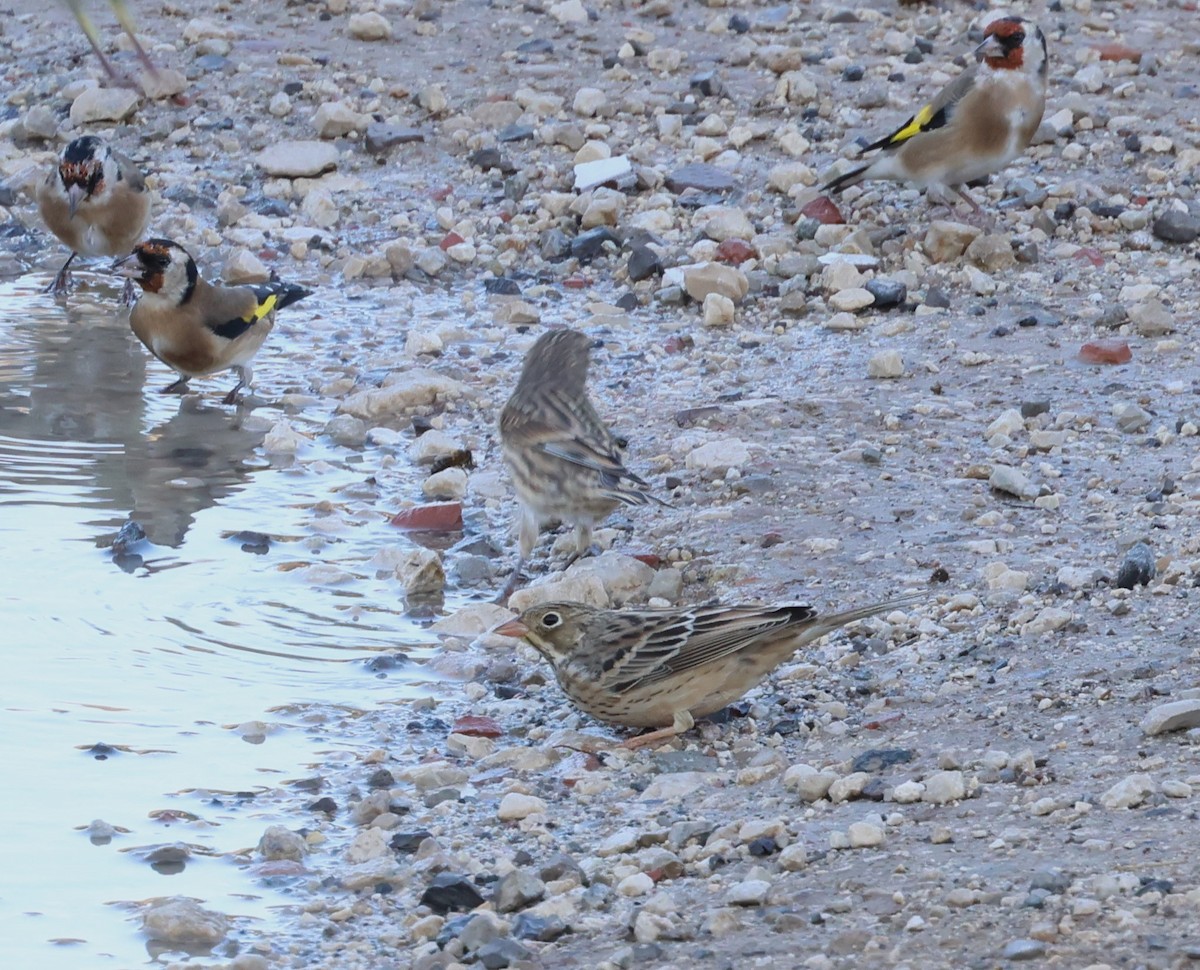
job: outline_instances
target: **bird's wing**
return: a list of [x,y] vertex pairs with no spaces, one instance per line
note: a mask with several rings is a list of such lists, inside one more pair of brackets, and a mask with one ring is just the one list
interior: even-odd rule
[[616,447],[615,440],[595,415],[586,399],[554,387],[511,399],[501,413],[501,434],[521,439],[523,443],[566,461],[606,474],[645,484],[625,468]]
[[[751,647],[768,635],[814,618],[817,614],[812,608],[801,606],[784,607],[717,607],[662,614],[646,611],[629,615],[634,619],[627,633],[631,645],[619,653],[620,662],[606,672],[616,690],[627,690],[638,684],[652,683],[687,670],[694,669]],[[633,633],[641,634],[634,643]]]
[[244,286],[232,288],[213,288],[215,298],[214,305],[205,312],[205,326],[219,337],[229,340],[235,340],[271,314],[278,302],[278,295],[274,288],[267,286]]
[[944,87],[933,100],[924,106],[893,132],[862,149],[860,155],[878,149],[894,149],[918,134],[943,127],[951,120],[960,101],[976,86],[976,67],[971,67]]
[[110,153],[117,163],[121,181],[125,182],[133,189],[140,192],[145,190],[145,179],[143,174],[135,163],[127,156],[120,152],[110,148]]

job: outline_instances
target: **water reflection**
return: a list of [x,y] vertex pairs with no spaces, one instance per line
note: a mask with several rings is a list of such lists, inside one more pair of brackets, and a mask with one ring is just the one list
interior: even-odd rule
[[[0,754],[13,797],[0,802],[0,845],[8,877],[0,876],[0,933],[11,966],[139,966],[148,961],[144,942],[111,904],[155,895],[188,894],[241,918],[264,919],[287,898],[229,863],[223,853],[255,843],[270,817],[262,808],[221,811],[219,823],[189,828],[186,841],[203,847],[180,874],[165,876],[124,850],[164,842],[162,809],[212,812],[210,791],[255,791],[265,778],[303,775],[334,742],[307,727],[305,707],[391,701],[413,689],[415,666],[403,663],[383,677],[366,667],[368,658],[419,653],[425,638],[407,619],[394,579],[365,566],[378,546],[401,541],[382,516],[358,514],[335,533],[314,529],[315,509],[362,486],[361,456],[319,440],[313,445],[315,463],[275,469],[257,453],[266,429],[280,414],[268,407],[250,413],[216,405],[212,395],[180,399],[155,393],[161,376],[129,332],[125,314],[78,291],[65,308],[40,294],[40,278],[0,285],[0,537],[5,549],[0,586],[0,656],[6,685],[0,704]],[[338,564],[354,582],[325,588],[291,565]],[[119,556],[102,546],[132,521],[147,533]],[[95,845],[82,833],[96,817],[125,831],[110,844]],[[271,726],[254,745],[224,726],[260,721]],[[82,750],[106,742],[118,755],[100,761]],[[298,417],[320,427],[329,415],[315,412]],[[50,939],[85,941],[54,948]],[[316,358],[326,349],[302,347]]]

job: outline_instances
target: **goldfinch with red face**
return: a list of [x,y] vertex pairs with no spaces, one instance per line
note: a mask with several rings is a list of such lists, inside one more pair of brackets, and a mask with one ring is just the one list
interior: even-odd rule
[[311,292],[295,285],[274,281],[267,284],[229,287],[209,284],[200,276],[196,263],[183,247],[167,239],[151,239],[138,245],[130,255],[117,262],[115,269],[139,285],[143,292],[130,314],[130,324],[135,335],[154,356],[181,375],[177,381],[162,389],[162,393],[184,393],[192,377],[212,374],[227,369],[235,371],[239,380],[223,399],[225,404],[235,404],[240,390],[252,381],[251,361],[273,327],[275,311],[309,296]]
[[[40,215],[50,231],[72,250],[48,291],[58,296],[69,290],[69,267],[76,256],[118,256],[129,252],[142,237],[150,218],[150,199],[143,175],[130,159],[106,145],[99,137],[89,135],[76,138],[66,146],[55,167],[38,187],[36,194]],[[127,302],[132,302],[133,290],[130,284],[126,291]]]
[[868,179],[884,179],[907,182],[921,188],[937,185],[952,188],[978,213],[980,208],[961,186],[999,171],[1028,147],[1044,113],[1048,66],[1046,38],[1034,23],[1013,14],[992,19],[984,28],[984,40],[975,51],[977,64],[964,72],[894,132],[861,149],[860,155],[878,149],[883,152],[870,162],[828,181],[822,190],[837,191]]

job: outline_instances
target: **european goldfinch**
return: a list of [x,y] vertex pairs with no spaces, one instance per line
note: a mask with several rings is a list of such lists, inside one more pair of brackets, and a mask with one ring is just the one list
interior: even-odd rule
[[[116,256],[128,253],[142,237],[150,218],[150,197],[142,174],[130,159],[110,147],[95,135],[78,137],[67,145],[54,168],[37,188],[36,196],[41,217],[52,233],[72,250],[48,291],[60,296],[69,288],[69,267],[76,256]],[[132,300],[133,290],[130,284],[126,291],[127,302]]]
[[974,52],[978,63],[959,76],[894,132],[863,148],[860,155],[879,148],[883,152],[872,161],[825,183],[823,191],[836,191],[868,179],[885,179],[908,182],[921,188],[937,185],[954,189],[978,214],[979,206],[961,188],[965,184],[997,172],[1027,148],[1044,112],[1048,66],[1046,40],[1041,30],[1032,23],[1016,15],[995,18],[985,25],[984,40]]
[[274,281],[267,284],[227,287],[210,284],[200,277],[196,263],[183,247],[172,241],[159,238],[145,241],[114,266],[122,275],[140,285],[143,293],[129,315],[132,331],[154,356],[181,375],[177,381],[162,389],[163,393],[185,393],[190,378],[232,368],[240,379],[222,400],[227,404],[236,403],[238,391],[252,382],[251,361],[272,329],[275,311],[309,296],[311,292],[295,285]]
[[[117,72],[102,51],[99,42],[98,32],[85,11],[83,0],[64,0],[82,29],[105,71],[113,81],[119,84],[129,84],[129,80]],[[120,25],[128,36],[138,57],[151,75],[158,73],[155,66],[136,37],[136,27],[131,14],[124,0],[108,0]]]
[[583,333],[563,328],[543,334],[527,353],[516,389],[502,409],[499,426],[503,455],[513,479],[521,511],[519,539],[520,558],[506,592],[510,592],[533,548],[541,525],[555,519],[576,526],[576,556],[584,553],[591,544],[591,528],[621,504],[642,505],[660,501],[645,491],[647,483],[623,466],[620,452],[623,444],[611,432],[594,409],[586,393],[589,358],[589,340]]
[[500,635],[526,639],[551,665],[561,688],[576,706],[600,720],[620,725],[659,729],[624,742],[631,749],[690,730],[695,718],[710,715],[738,699],[802,647],[851,622],[913,604],[924,597],[916,594],[824,616],[807,606],[713,606],[677,609],[613,611],[571,602],[548,603],[533,607],[492,631]]

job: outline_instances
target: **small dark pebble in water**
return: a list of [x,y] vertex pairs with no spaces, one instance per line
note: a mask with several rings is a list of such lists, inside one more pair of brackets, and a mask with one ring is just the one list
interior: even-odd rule
[[243,530],[230,537],[241,544],[241,550],[248,553],[260,555],[265,554],[269,551],[271,539],[268,535],[257,531]]
[[326,796],[319,799],[308,806],[310,811],[321,812],[327,815],[332,816],[337,813],[337,805],[333,798]]
[[87,749],[88,753],[94,756],[98,760],[105,760],[110,756],[118,753],[118,750],[112,746],[102,742],[98,742]]
[[382,673],[400,668],[409,663],[409,659],[404,653],[398,653],[383,654],[373,657],[366,661],[364,665],[369,672]]

